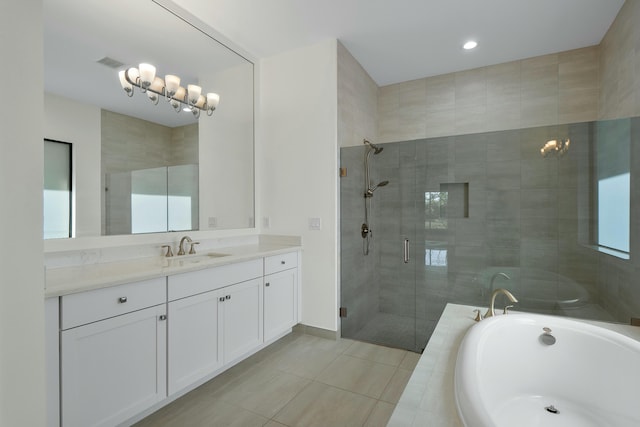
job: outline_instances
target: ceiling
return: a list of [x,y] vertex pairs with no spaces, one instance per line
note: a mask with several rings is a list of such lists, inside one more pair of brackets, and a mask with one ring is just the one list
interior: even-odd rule
[[[285,51],[319,42],[328,38],[336,38],[349,50],[379,86],[490,65],[599,44],[625,0],[371,0],[173,0],[178,4],[258,58],[271,56]],[[474,51],[465,51],[460,47],[467,39],[475,39],[479,44]]]

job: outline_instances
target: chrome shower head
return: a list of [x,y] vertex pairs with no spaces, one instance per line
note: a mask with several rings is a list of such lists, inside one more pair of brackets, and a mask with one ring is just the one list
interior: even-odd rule
[[363,141],[364,144],[368,144],[373,150],[374,154],[378,154],[383,151],[383,147],[378,146],[365,139]]

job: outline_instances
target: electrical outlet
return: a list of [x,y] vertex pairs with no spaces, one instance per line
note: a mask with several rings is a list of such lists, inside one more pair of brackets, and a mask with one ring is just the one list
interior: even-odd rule
[[208,224],[209,228],[217,228],[217,217],[209,217],[208,220]]
[[269,216],[265,216],[264,218],[263,216],[263,228],[267,228],[266,229],[270,228],[270,218]]
[[317,217],[313,217],[315,218],[309,218],[309,229],[312,230],[321,230],[321,218]]

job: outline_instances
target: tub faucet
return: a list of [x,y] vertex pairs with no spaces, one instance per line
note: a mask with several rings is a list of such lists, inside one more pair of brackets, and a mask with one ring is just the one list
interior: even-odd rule
[[185,235],[180,241],[179,246],[179,250],[177,254],[178,255],[185,255],[184,244],[185,240],[189,242],[190,244],[192,241],[192,240],[189,236]]
[[518,301],[508,290],[501,288],[495,290],[492,294],[489,308],[486,313],[484,317],[485,318],[495,316],[494,305],[495,307],[495,300],[498,294],[502,293],[502,294],[506,295],[509,300],[514,303],[517,303]]
[[502,272],[497,272],[499,273],[495,273],[491,278],[490,283],[490,290],[493,291],[494,289],[493,284],[494,286],[494,282],[498,277],[502,277],[508,280],[510,280],[510,278],[506,273]]

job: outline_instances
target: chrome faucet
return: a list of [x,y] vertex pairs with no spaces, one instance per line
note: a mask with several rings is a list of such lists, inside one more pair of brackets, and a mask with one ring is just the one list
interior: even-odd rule
[[[502,294],[506,295],[509,300],[514,303],[517,303],[518,301],[508,290],[501,288],[495,290],[492,294],[489,308],[484,316],[486,318],[495,316],[494,305],[495,307],[495,300],[498,294],[502,293]],[[506,308],[505,311],[506,314]]]
[[178,256],[185,255],[184,244],[185,240],[190,243],[192,243],[192,239],[189,236],[185,235],[180,241],[179,246],[179,250],[177,254]]

